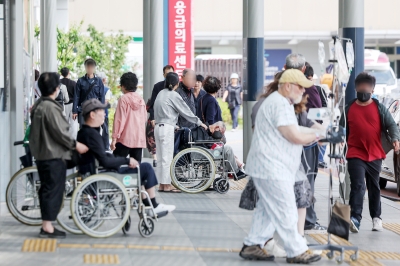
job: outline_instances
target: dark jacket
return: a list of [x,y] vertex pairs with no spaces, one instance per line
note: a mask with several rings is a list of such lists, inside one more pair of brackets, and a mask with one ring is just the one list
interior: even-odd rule
[[[196,115],[196,109],[194,100],[194,96],[191,88],[187,88],[181,81],[176,91],[183,99],[184,101],[189,107],[192,112],[192,113]],[[186,127],[190,129],[194,129],[197,125],[188,121],[182,116],[180,115],[178,119],[178,126],[182,128],[182,127]]]
[[95,76],[94,79],[94,86],[88,95],[88,91],[90,86],[89,79],[86,74],[85,76],[79,78],[75,87],[73,111],[74,115],[81,111],[79,110],[83,102],[89,99],[95,98],[97,99],[103,103],[105,103],[104,85],[100,77]]
[[323,107],[327,107],[327,96],[325,92],[325,90],[324,90],[319,86],[315,85],[316,89],[317,89],[321,100],[322,106]]
[[307,114],[310,108],[321,108],[322,106],[320,95],[316,87],[313,85],[312,87],[305,89],[305,91],[304,95],[308,95],[307,104],[306,103],[307,110]]
[[154,120],[154,104],[158,94],[159,94],[159,92],[163,90],[165,86],[165,80],[164,80],[155,84],[153,88],[152,93],[150,100],[147,105],[148,108],[147,112],[150,114],[149,119],[150,120]]
[[69,104],[73,103],[74,99],[75,90],[76,82],[72,80],[67,78],[64,78],[60,80],[62,84],[64,84],[66,87],[68,92],[69,98],[70,99],[68,103],[65,104]]
[[208,93],[203,89],[202,88],[199,92],[199,93],[197,97],[198,98],[194,97],[194,101],[197,113],[200,107],[200,100]]
[[226,102],[227,102],[230,109],[233,109],[235,106],[240,105],[242,104],[241,95],[242,91],[242,87],[239,85],[236,86],[238,87],[233,87],[230,83],[226,88],[226,89],[228,92],[228,97],[226,98]]
[[207,124],[212,125],[218,121],[222,121],[222,112],[220,107],[216,99],[212,95],[208,94],[204,95],[206,96],[203,96],[199,103],[197,112],[197,116],[201,119],[203,123],[209,123]]
[[42,97],[36,101],[31,111],[31,123],[29,139],[29,146],[32,153],[36,160],[41,160],[62,159],[67,160],[71,159],[71,150],[74,150],[76,146],[75,140],[70,137],[69,130],[69,124],[63,114],[61,106],[54,100],[49,97]]
[[118,170],[121,165],[125,165],[129,164],[129,158],[123,157],[117,157],[110,153],[106,153],[104,143],[102,137],[99,132],[99,128],[92,128],[84,124],[78,133],[77,138],[78,141],[86,145],[90,150],[86,153],[81,155],[81,159],[79,163],[79,172],[82,174],[90,173],[91,175],[95,174],[95,158],[99,163],[99,165],[109,170]]
[[[383,149],[387,154],[393,147],[393,142],[400,140],[400,136],[399,129],[396,123],[386,107],[377,100],[373,99],[374,103],[377,104],[379,112],[382,132],[381,137],[381,141]],[[348,113],[351,106],[353,104],[357,101],[355,99],[349,103],[345,108],[345,113],[341,115],[340,121],[339,123],[341,127],[346,127],[346,139],[348,140],[350,134],[349,129],[348,123],[345,124],[345,117],[347,122],[348,121]]]

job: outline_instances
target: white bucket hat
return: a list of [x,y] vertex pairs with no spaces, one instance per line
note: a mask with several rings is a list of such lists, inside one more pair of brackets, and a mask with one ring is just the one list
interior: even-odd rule
[[239,75],[236,73],[232,73],[230,77],[230,79],[239,79]]

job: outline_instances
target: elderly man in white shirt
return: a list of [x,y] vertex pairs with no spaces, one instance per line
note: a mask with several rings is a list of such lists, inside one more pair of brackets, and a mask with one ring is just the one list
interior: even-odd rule
[[306,264],[320,260],[321,256],[307,253],[308,248],[297,229],[297,223],[298,217],[294,191],[295,175],[300,166],[301,160],[302,145],[308,144],[319,139],[318,133],[306,133],[300,131],[294,109],[293,104],[301,102],[304,90],[312,85],[311,81],[307,80],[301,71],[293,69],[284,71],[279,81],[279,86],[270,89],[269,94],[262,104],[256,117],[255,130],[247,160],[246,172],[252,178],[259,196],[256,209],[254,213],[251,230],[245,240],[240,256],[245,259],[274,261],[274,256],[270,255],[262,248],[269,239],[273,237],[275,230],[282,239],[287,256],[287,263],[301,263]]

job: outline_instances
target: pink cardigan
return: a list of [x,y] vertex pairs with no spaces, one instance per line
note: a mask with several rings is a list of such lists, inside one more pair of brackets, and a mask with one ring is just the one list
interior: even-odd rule
[[145,129],[147,118],[146,106],[144,100],[138,93],[134,92],[128,92],[119,99],[114,118],[113,132],[112,137],[114,139],[116,138],[118,142],[129,148],[146,148],[146,138]]

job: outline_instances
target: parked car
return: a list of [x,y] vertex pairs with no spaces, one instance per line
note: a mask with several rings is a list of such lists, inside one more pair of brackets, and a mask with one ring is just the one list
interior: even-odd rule
[[[396,154],[392,149],[388,154],[382,165],[382,169],[381,171],[379,184],[381,189],[386,187],[388,181],[393,182],[397,184],[397,194],[400,198],[400,154]],[[399,127],[400,121],[400,98],[392,102],[389,107],[389,111],[392,115],[395,121]]]

